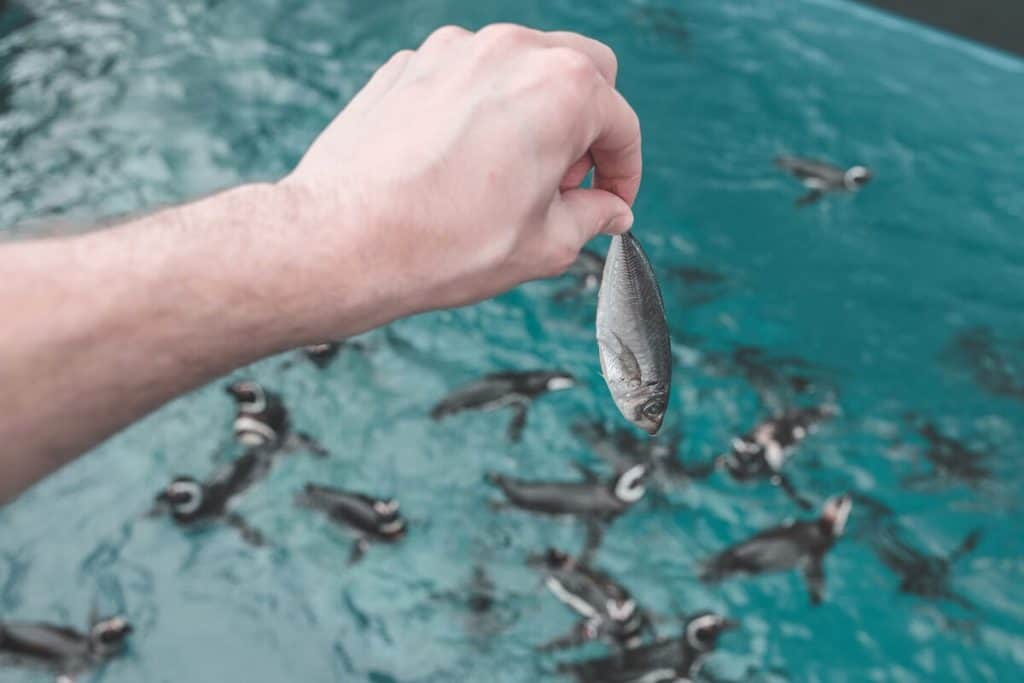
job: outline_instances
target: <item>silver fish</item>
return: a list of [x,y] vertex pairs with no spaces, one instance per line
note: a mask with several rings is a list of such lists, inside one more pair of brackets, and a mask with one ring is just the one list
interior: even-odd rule
[[636,238],[628,232],[613,238],[606,259],[598,298],[596,329],[602,372],[616,405],[627,420],[652,435],[659,432],[668,403],[671,379],[671,346],[662,295],[649,261]]

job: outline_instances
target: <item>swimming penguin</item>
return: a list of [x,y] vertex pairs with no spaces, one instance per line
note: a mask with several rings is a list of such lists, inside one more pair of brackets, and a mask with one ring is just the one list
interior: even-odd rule
[[1024,399],[1024,341],[1011,339],[998,335],[989,326],[974,326],[959,332],[953,339],[944,354],[945,358],[962,366],[972,377],[975,383],[984,390],[996,396],[1020,400]]
[[610,481],[602,481],[585,467],[577,466],[585,480],[574,482],[538,482],[521,480],[493,473],[487,475],[487,481],[501,489],[507,498],[507,503],[495,503],[495,507],[511,506],[534,513],[555,516],[575,516],[586,522],[588,534],[581,557],[584,563],[588,562],[600,545],[603,537],[603,524],[608,524],[642,498],[646,491],[644,481],[647,474],[647,466],[638,464],[613,477]]
[[597,290],[600,284],[604,266],[604,256],[589,249],[582,249],[577,258],[566,271],[565,276],[575,278],[573,285],[556,293],[554,298],[559,301],[564,301]]
[[955,592],[950,585],[953,566],[961,559],[975,550],[981,538],[981,529],[975,529],[966,535],[959,545],[945,557],[925,554],[902,539],[891,527],[883,532],[871,539],[872,546],[881,561],[901,578],[899,591],[928,599],[941,599],[953,602],[967,608],[974,608],[969,601]]
[[792,522],[760,532],[748,540],[729,548],[708,560],[703,566],[700,579],[707,582],[714,582],[729,578],[737,574],[757,574],[782,571],[799,568],[803,571],[812,604],[820,604],[824,594],[825,575],[823,561],[826,554],[843,534],[852,506],[852,496],[845,494],[828,499],[824,505],[821,516],[817,519]]
[[279,453],[268,446],[248,450],[241,456],[222,467],[204,482],[187,476],[179,476],[156,496],[156,504],[150,515],[156,515],[168,511],[176,523],[182,526],[199,526],[218,521],[224,521],[241,532],[244,540],[254,545],[261,545],[263,541],[262,534],[248,525],[242,517],[229,509],[236,498],[268,475]]
[[120,653],[128,636],[132,633],[132,627],[122,616],[94,620],[88,632],[84,633],[72,628],[44,623],[0,622],[0,659],[16,666],[32,666],[45,668],[56,672],[58,683],[72,683],[76,676],[100,665]]
[[932,466],[932,471],[908,476],[903,479],[904,485],[913,486],[952,479],[962,482],[968,486],[976,488],[986,483],[992,476],[992,471],[986,463],[987,453],[970,447],[958,439],[944,434],[935,423],[927,420],[920,420],[914,416],[910,418],[916,422],[914,428],[927,443],[927,447],[920,453]]
[[303,491],[296,498],[297,505],[325,512],[332,522],[349,528],[357,534],[357,538],[352,548],[350,563],[359,562],[369,547],[370,541],[393,543],[401,539],[407,531],[407,525],[399,510],[399,503],[392,499],[380,499],[330,487],[307,483]]
[[660,640],[651,644],[597,659],[574,663],[559,664],[558,672],[572,676],[580,683],[682,683],[690,681],[697,675],[705,657],[714,651],[722,634],[739,626],[737,622],[711,612],[701,612],[688,617],[680,637]]
[[846,170],[828,163],[799,157],[781,156],[775,159],[776,165],[800,180],[809,191],[795,202],[799,206],[811,205],[822,198],[826,192],[856,192],[873,178],[872,172],[864,166],[854,166]]
[[620,428],[610,431],[600,422],[577,422],[571,428],[573,433],[588,445],[593,453],[617,471],[623,471],[634,465],[641,464],[648,466],[648,482],[656,482],[663,488],[684,484],[692,478],[706,476],[710,473],[709,468],[698,466],[692,468],[683,464],[677,456],[681,439],[679,432],[664,432],[657,437],[641,439],[632,431]]
[[257,447],[270,446],[290,451],[305,449],[321,457],[327,456],[328,452],[307,434],[292,432],[288,411],[279,395],[252,381],[245,380],[232,383],[226,387],[226,392],[236,400],[237,412],[233,425],[236,440],[245,447]]
[[832,405],[794,409],[763,422],[741,437],[733,438],[730,450],[717,458],[717,464],[728,472],[736,481],[747,481],[757,479],[767,479],[779,487],[802,508],[809,509],[812,505],[799,495],[782,471],[792,452],[821,422],[835,415],[837,411]]
[[544,645],[540,649],[546,651],[577,646],[596,639],[601,639],[622,650],[639,647],[646,632],[655,635],[652,621],[646,611],[639,608],[629,591],[606,574],[582,563],[568,554],[550,547],[544,554],[530,558],[529,563],[547,573],[545,585],[557,599],[582,617],[582,621],[569,633]]
[[531,402],[544,393],[564,390],[576,386],[577,382],[573,375],[560,371],[509,371],[489,374],[478,380],[459,388],[431,409],[431,417],[436,420],[468,410],[493,410],[509,406],[513,411],[513,416],[507,430],[507,437],[514,442],[519,440],[526,423],[527,411]]

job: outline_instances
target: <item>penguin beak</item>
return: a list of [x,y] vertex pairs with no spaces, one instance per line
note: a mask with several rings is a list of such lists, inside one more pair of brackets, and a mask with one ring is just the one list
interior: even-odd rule
[[722,632],[739,629],[741,625],[739,621],[732,619],[728,618],[724,618],[719,625],[718,630]]

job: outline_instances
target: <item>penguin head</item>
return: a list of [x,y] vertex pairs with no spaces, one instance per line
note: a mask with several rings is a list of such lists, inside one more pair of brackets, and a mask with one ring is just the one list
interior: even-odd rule
[[89,640],[91,649],[101,656],[108,656],[117,652],[122,648],[127,637],[132,633],[133,629],[130,623],[122,617],[117,616],[112,618],[102,619],[94,622],[90,630]]
[[399,513],[399,502],[392,499],[383,499],[381,500],[375,500],[372,504],[372,508],[378,517],[377,522],[377,531],[385,536],[397,538],[405,534],[407,527],[405,520]]
[[252,414],[263,413],[267,407],[267,394],[263,387],[256,382],[244,380],[230,384],[225,388],[226,392],[234,398],[240,412]]
[[851,168],[845,172],[843,180],[844,184],[849,190],[854,191],[859,189],[873,178],[873,173],[866,167],[857,165]]
[[576,386],[577,382],[576,378],[570,373],[558,371],[546,373],[544,380],[544,390],[551,392],[565,390]]
[[638,501],[644,496],[646,489],[645,490],[644,480],[647,474],[647,466],[643,464],[639,464],[631,467],[616,477],[614,481],[613,493],[616,499],[626,504],[632,504]]
[[549,546],[543,554],[531,557],[531,563],[540,565],[551,570],[557,570],[570,569],[574,562],[573,557],[567,553]]
[[180,518],[187,518],[195,514],[203,504],[203,487],[201,483],[190,477],[177,477],[157,496],[157,502],[168,506],[175,517]]
[[711,612],[701,612],[690,617],[687,621],[685,627],[685,640],[689,646],[699,653],[711,652],[716,646],[719,637],[723,632],[740,627],[738,622]]
[[833,538],[839,538],[844,532],[849,515],[852,509],[853,500],[851,494],[842,494],[828,499],[824,504],[821,518],[822,522]]

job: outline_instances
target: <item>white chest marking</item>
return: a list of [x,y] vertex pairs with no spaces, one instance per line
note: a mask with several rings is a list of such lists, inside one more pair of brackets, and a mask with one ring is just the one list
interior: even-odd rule
[[594,618],[598,616],[596,610],[588,603],[579,597],[567,590],[558,580],[553,577],[548,577],[545,583],[549,590],[562,602],[581,615],[588,618]]

